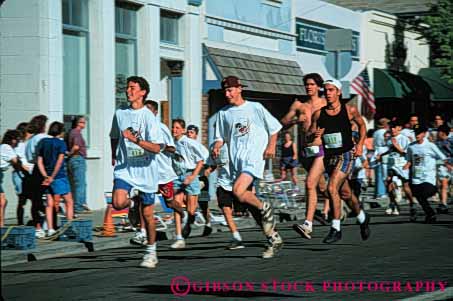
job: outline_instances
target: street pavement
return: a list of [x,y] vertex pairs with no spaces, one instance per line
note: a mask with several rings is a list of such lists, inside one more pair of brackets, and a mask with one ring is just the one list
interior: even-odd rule
[[239,300],[404,300],[453,300],[453,262],[451,250],[453,243],[453,214],[439,216],[438,222],[432,225],[422,224],[423,216],[419,216],[419,222],[413,223],[408,222],[408,209],[404,207],[401,216],[387,216],[382,208],[370,210],[372,235],[368,241],[361,241],[359,229],[354,218],[348,218],[342,227],[343,240],[335,245],[322,244],[322,240],[329,230],[328,226],[315,225],[313,240],[304,240],[291,229],[293,222],[280,223],[278,228],[285,242],[284,248],[276,258],[261,259],[264,241],[261,231],[256,227],[240,230],[247,248],[231,251],[224,249],[231,237],[226,228],[207,237],[195,237],[188,240],[187,249],[175,251],[169,248],[172,241],[159,241],[158,246],[159,265],[154,269],[145,269],[138,266],[145,251],[140,247],[129,246],[35,261],[2,267],[2,296],[7,300]]

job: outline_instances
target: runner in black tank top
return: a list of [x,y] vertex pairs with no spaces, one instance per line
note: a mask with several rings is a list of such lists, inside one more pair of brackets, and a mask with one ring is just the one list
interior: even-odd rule
[[[363,146],[366,135],[366,129],[365,124],[356,108],[345,104],[341,104],[340,100],[342,84],[336,80],[329,80],[324,82],[324,89],[327,101],[327,105],[313,115],[311,132],[315,132],[315,145],[324,145],[324,164],[326,172],[329,174],[328,191],[333,204],[333,214],[332,227],[329,233],[322,242],[327,243],[334,243],[342,238],[340,217],[341,215],[341,199],[343,199],[357,216],[361,231],[361,236],[363,240],[368,239],[370,232],[368,225],[370,218],[361,208],[357,198],[352,192],[347,179],[350,172],[355,155],[362,156]],[[354,144],[352,139],[351,121],[355,122],[359,128],[360,138],[353,153]]]
[[322,108],[320,114],[318,121],[318,128],[324,128],[323,139],[323,143],[325,151],[325,156],[337,155],[345,153],[351,150],[354,145],[352,140],[352,136],[351,123],[348,116],[346,105],[340,104],[340,112],[336,115],[328,115],[326,111],[327,106]]

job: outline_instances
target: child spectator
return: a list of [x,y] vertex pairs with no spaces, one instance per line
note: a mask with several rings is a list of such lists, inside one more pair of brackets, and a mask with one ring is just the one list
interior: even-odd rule
[[64,159],[64,157],[67,151],[66,145],[62,139],[64,135],[64,124],[59,122],[54,122],[50,125],[48,133],[50,137],[43,139],[38,150],[38,167],[41,174],[44,178],[42,185],[46,187],[47,201],[46,216],[48,227],[48,236],[55,235],[53,215],[54,210],[58,210],[61,197],[65,200],[66,210],[66,216],[68,220],[73,220],[73,201],[66,170]]

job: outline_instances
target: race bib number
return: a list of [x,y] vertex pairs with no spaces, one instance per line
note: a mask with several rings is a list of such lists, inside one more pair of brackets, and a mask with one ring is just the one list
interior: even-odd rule
[[343,146],[342,141],[342,136],[340,132],[336,133],[327,134],[323,135],[323,140],[326,148],[339,148]]
[[414,166],[414,171],[413,169],[414,173],[414,178],[422,178],[424,174],[424,167],[422,166],[416,166],[418,165]]
[[406,163],[406,161],[404,157],[396,156],[398,157],[392,157],[392,163],[397,166],[404,166]]
[[317,155],[318,153],[319,155],[319,146],[309,146],[311,147],[306,147],[305,149],[305,153],[306,157],[312,157]]
[[125,145],[126,143],[127,157],[130,159],[135,159],[140,158],[145,156],[145,151],[144,149],[129,141],[126,141]]

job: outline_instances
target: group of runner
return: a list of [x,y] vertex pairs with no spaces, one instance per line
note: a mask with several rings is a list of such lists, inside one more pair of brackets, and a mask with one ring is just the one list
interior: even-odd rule
[[[334,243],[342,239],[341,222],[341,200],[345,201],[357,218],[362,240],[367,240],[370,235],[370,216],[361,208],[357,198],[351,189],[348,177],[355,158],[361,156],[366,135],[366,126],[356,107],[341,102],[342,84],[337,80],[323,80],[319,74],[313,73],[304,76],[304,83],[308,97],[307,102],[295,101],[281,123],[259,103],[246,100],[242,95],[243,84],[237,76],[228,76],[220,83],[228,104],[216,113],[214,129],[214,142],[208,151],[198,142],[185,136],[185,122],[181,119],[173,119],[171,135],[169,129],[156,118],[157,102],[146,102],[149,86],[145,79],[137,76],[128,78],[127,95],[130,107],[116,110],[110,135],[112,143],[112,156],[114,167],[114,181],[112,203],[115,210],[130,207],[131,191],[137,191],[141,206],[143,236],[147,238],[147,251],[140,266],[154,268],[158,262],[156,250],[156,228],[154,222],[154,206],[155,194],[160,192],[175,212],[176,230],[176,240],[171,247],[177,249],[185,248],[185,239],[190,235],[191,225],[194,221],[200,190],[199,175],[207,175],[214,170],[218,170],[217,191],[218,201],[233,237],[229,249],[243,248],[242,239],[232,218],[232,209],[234,199],[246,205],[261,228],[268,242],[262,258],[273,258],[283,246],[283,241],[276,229],[276,221],[271,203],[258,199],[253,189],[256,180],[263,178],[266,158],[274,158],[278,134],[283,125],[287,127],[297,124],[299,132],[299,158],[307,172],[306,186],[307,196],[307,214],[303,224],[293,227],[304,238],[310,239],[313,231],[313,220],[317,204],[317,187],[321,183],[326,196],[331,200],[333,217],[330,230],[323,243]],[[430,183],[429,175],[423,174],[414,178],[414,193],[422,190],[425,195],[417,193],[428,216],[432,215],[423,199],[426,195],[426,183]],[[414,146],[408,150],[409,162],[404,168],[419,168],[421,164],[431,164],[429,160],[418,162],[416,158],[426,150]],[[183,205],[185,201],[188,214],[186,224],[182,227]],[[351,123],[357,124],[358,134],[354,144]],[[324,89],[325,98],[320,97],[320,89]],[[418,128],[417,140],[422,134]]]

